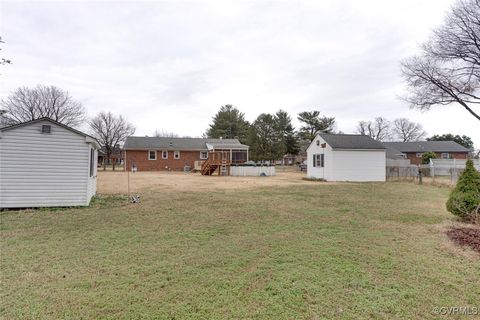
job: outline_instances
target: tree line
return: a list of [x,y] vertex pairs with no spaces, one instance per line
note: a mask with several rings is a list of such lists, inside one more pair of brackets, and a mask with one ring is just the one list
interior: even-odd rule
[[[215,138],[238,138],[241,142],[250,146],[250,158],[257,161],[281,159],[285,154],[296,155],[305,150],[318,133],[342,133],[336,130],[335,117],[322,116],[320,111],[305,111],[298,114],[297,118],[302,125],[297,131],[292,124],[292,118],[285,110],[278,110],[275,114],[262,113],[250,124],[245,118],[245,114],[231,105],[223,105],[214,117],[204,137]],[[378,141],[401,141],[405,142],[425,140],[436,141],[454,141],[469,149],[473,149],[473,143],[470,137],[449,134],[437,135],[427,138],[427,134],[421,124],[413,122],[405,118],[399,118],[391,121],[383,117],[378,117],[368,121],[359,121],[357,126],[356,133],[369,136]]]
[[301,127],[296,131],[292,123],[292,117],[285,111],[280,109],[275,114],[262,113],[250,124],[245,118],[245,114],[235,107],[231,105],[224,105],[220,109],[214,116],[210,125],[204,136],[210,138],[219,138],[232,139],[237,138],[241,142],[250,146],[250,158],[255,161],[272,160],[280,159],[286,154],[296,155],[310,143],[319,132],[334,132],[335,128],[335,118],[321,115],[320,111],[305,111],[298,114],[297,119],[301,122]]
[[[341,133],[336,131],[336,118],[323,115],[318,110],[301,112],[296,116],[301,125],[297,130],[293,125],[291,116],[285,111],[280,109],[273,114],[262,113],[250,124],[245,118],[245,114],[232,105],[224,105],[214,116],[210,125],[204,136],[210,138],[238,138],[241,142],[250,146],[250,158],[255,161],[274,160],[281,159],[285,154],[296,155],[305,150],[318,133]],[[86,110],[81,103],[73,98],[68,92],[54,86],[39,85],[33,88],[23,87],[16,90],[0,102],[0,126],[29,121],[44,117],[50,118],[58,122],[74,127],[87,123],[91,133],[100,143],[107,159],[111,158],[115,151],[121,146],[128,136],[133,135],[135,131],[135,126],[128,122],[124,116],[102,111],[89,119],[86,115]],[[367,135],[378,141],[416,141],[425,139],[426,133],[420,124],[401,118],[390,121],[382,117],[378,117],[373,120],[367,121],[359,121],[357,128],[357,133]],[[469,137],[447,134],[432,136],[426,140],[453,140],[470,149],[474,146]],[[154,136],[173,137],[179,137],[176,133],[156,130]]]
[[377,117],[373,120],[369,121],[359,121],[357,128],[357,133],[367,135],[378,141],[401,141],[406,142],[423,140],[427,135],[426,131],[424,131],[422,125],[411,121],[405,118],[400,118],[390,121],[383,117]]

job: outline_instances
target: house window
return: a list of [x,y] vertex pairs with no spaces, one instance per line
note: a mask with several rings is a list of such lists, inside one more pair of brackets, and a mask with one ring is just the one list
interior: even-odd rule
[[51,133],[51,126],[49,125],[42,125],[42,131],[40,132],[45,133],[49,133],[47,134]]
[[324,167],[324,154],[314,154],[313,157],[313,166],[316,167]]
[[208,152],[206,151],[200,151],[200,159],[204,160],[208,158]]
[[157,152],[155,151],[148,151],[148,160],[156,160],[157,158],[156,159]]
[[419,153],[421,152],[417,153],[416,152],[416,157],[419,158],[421,158],[423,154],[424,153]]
[[89,173],[90,177],[93,177],[94,173],[94,163],[95,151],[94,149],[90,149],[90,158],[89,169]]
[[444,159],[449,159],[450,158],[449,153],[441,153],[441,158]]
[[174,159],[180,159],[180,151],[174,151]]
[[164,150],[163,152],[162,150],[162,159],[168,159],[168,151]]

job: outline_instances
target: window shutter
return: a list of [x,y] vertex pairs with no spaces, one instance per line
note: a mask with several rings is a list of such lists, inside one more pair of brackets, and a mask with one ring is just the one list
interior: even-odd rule
[[321,167],[324,167],[324,154],[321,154],[320,158],[321,157],[320,161],[321,163]]
[[316,156],[314,153],[313,158],[313,167],[316,167]]

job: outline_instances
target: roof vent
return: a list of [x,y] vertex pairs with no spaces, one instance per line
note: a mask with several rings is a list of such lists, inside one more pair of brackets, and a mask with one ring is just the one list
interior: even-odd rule
[[173,146],[173,142],[169,142],[169,146],[172,147]]
[[44,133],[49,133],[47,134],[51,133],[51,125],[42,125],[42,129],[41,132]]

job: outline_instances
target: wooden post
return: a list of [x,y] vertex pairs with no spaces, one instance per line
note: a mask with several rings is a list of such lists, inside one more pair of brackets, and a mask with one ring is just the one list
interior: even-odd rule
[[418,168],[419,182],[420,186],[422,183],[422,171],[420,165]]
[[130,196],[130,170],[127,170],[127,192],[129,198]]

